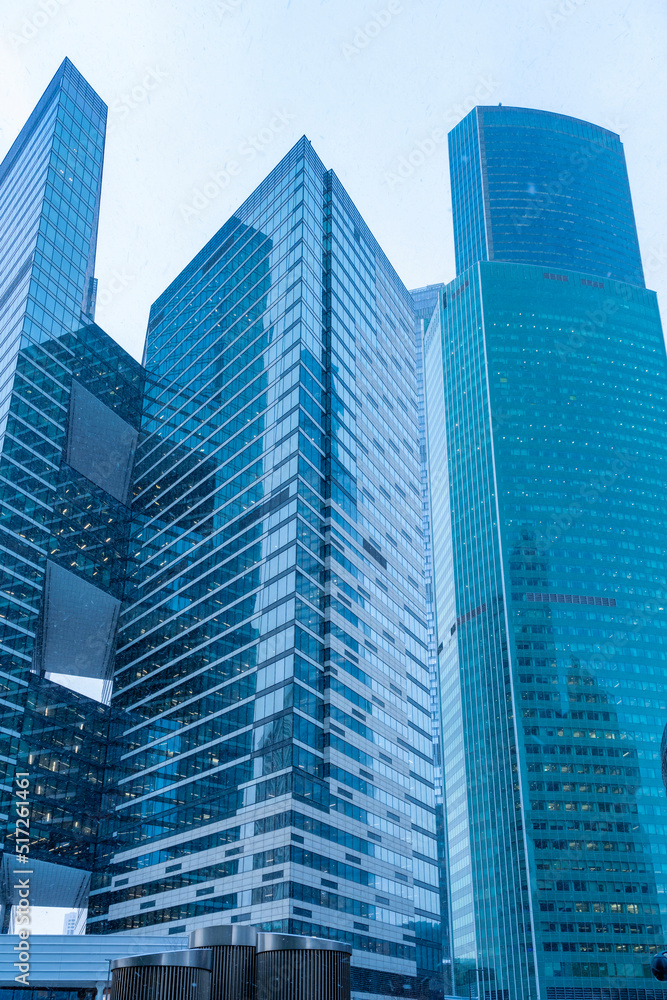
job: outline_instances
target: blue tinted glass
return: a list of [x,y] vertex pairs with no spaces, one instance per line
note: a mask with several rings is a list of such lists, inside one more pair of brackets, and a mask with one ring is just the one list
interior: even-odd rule
[[667,385],[664,345],[654,294],[632,285],[523,265],[482,263],[447,288],[429,332],[426,368],[440,675],[443,698],[443,743],[451,880],[453,952],[460,983],[490,976],[513,997],[537,996],[537,989],[601,988],[606,982],[639,989],[664,935],[660,906],[667,811],[658,758],[667,686],[661,653],[664,616],[665,443],[662,404]]
[[135,467],[130,577],[120,627],[113,705],[130,713],[126,736],[129,754],[117,764],[119,803],[115,857],[96,883],[89,928],[96,933],[171,926],[193,928],[223,912],[266,928],[339,938],[363,952],[391,958],[391,972],[353,965],[354,988],[366,992],[415,989],[417,974],[439,982],[442,956],[429,676],[427,607],[423,575],[418,384],[412,300],[338,181],[303,138],[152,306],[147,339],[144,413]]
[[552,268],[573,268],[581,272],[643,285],[644,281],[623,148],[616,133],[565,116],[527,109],[503,107],[476,107],[450,134],[450,155],[457,270],[459,274],[478,259],[536,264]]

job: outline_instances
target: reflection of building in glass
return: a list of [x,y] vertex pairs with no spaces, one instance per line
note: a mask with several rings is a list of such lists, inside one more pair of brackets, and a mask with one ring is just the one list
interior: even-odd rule
[[[450,136],[459,275],[442,293],[426,337],[426,384],[438,634],[454,960],[462,984],[471,976],[480,996],[519,998],[624,997],[627,989],[644,999],[651,953],[664,943],[658,901],[664,889],[667,808],[661,786],[658,748],[662,731],[665,531],[664,412],[656,404],[667,388],[664,344],[654,295],[643,287],[622,150],[617,137],[585,123],[521,109],[490,108],[473,111]],[[508,222],[553,175],[570,170],[573,178],[524,221]]]
[[106,752],[111,671],[127,548],[132,463],[142,390],[141,368],[92,323],[94,288],[93,274],[106,107],[66,59],[0,167],[0,244],[3,248],[0,276],[0,335],[3,353],[3,399],[0,431],[1,571],[0,679],[2,694],[3,823],[6,849],[0,875],[3,905],[16,902],[12,875],[16,813],[11,806],[15,770],[30,773],[31,860],[34,864],[32,905],[85,906],[96,841]]
[[121,619],[113,705],[133,712],[116,784],[115,855],[91,898],[91,932],[188,931],[227,919],[285,932],[336,938],[352,944],[355,993],[415,995],[427,979],[440,988],[441,949],[425,592],[423,581],[418,412],[413,302],[333,173],[325,169],[304,138],[153,305],[145,353],[148,386],[135,472],[131,578]]
[[[106,109],[67,60],[51,82],[37,108],[0,166],[0,236],[3,266],[0,276],[0,335],[2,339],[3,388],[0,433],[3,518],[0,527],[0,543],[3,549],[2,632],[4,704],[2,726],[18,734],[28,679],[32,668],[34,642],[51,532],[49,526],[65,436],[68,387],[62,387],[63,355],[59,340],[79,328],[83,308],[89,308],[89,275],[94,257],[97,198],[101,176]],[[73,131],[87,134],[78,154],[73,147]],[[5,756],[12,759],[16,754],[8,736]]]

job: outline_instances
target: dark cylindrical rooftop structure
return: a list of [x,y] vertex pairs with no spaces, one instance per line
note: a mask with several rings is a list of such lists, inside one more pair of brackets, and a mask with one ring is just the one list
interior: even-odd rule
[[662,982],[667,981],[667,953],[661,952],[653,956],[651,964],[651,970],[653,977]]
[[257,987],[256,1000],[350,1000],[350,960],[352,946],[336,941],[325,939],[273,933],[257,933]]
[[111,963],[112,978],[111,1000],[186,1000],[210,1000],[212,957],[209,951],[187,951],[162,953],[118,959]]
[[255,1000],[256,954],[256,942],[257,934],[253,926],[232,924],[200,928],[190,934],[189,942],[191,949],[208,949],[212,957],[212,973],[211,1000]]

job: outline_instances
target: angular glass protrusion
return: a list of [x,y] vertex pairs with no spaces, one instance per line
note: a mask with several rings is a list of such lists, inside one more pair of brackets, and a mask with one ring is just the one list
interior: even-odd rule
[[137,431],[73,378],[71,388],[67,443],[65,462],[126,506],[130,500],[131,477],[138,436]]
[[48,560],[42,597],[41,630],[35,656],[37,668],[45,673],[104,679],[109,676],[114,649],[120,605],[119,600],[54,562]]

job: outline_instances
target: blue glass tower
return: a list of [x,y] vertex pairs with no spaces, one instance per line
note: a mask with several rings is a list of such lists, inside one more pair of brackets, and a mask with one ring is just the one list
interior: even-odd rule
[[[459,991],[512,999],[653,998],[649,959],[664,944],[667,835],[667,805],[661,785],[659,752],[667,691],[665,655],[665,404],[667,363],[655,295],[643,286],[623,154],[618,137],[586,123],[530,110],[478,107],[450,135],[458,277],[444,289],[426,335],[426,395],[451,902],[452,948]],[[543,196],[540,212],[530,210],[531,198]]]
[[441,969],[436,824],[420,496],[420,452],[413,302],[333,172],[326,170],[304,137],[158,299],[151,311],[145,353],[147,388],[136,466],[131,546],[132,569],[120,626],[113,705],[132,714],[115,790],[115,855],[93,893],[91,932],[179,932],[223,921],[248,921],[267,929],[339,938],[353,944],[354,993],[417,995],[430,979],[437,990]]
[[452,993],[454,988],[449,941],[450,936],[448,892],[449,881],[445,843],[444,792],[442,764],[441,706],[437,660],[437,636],[433,579],[433,554],[431,528],[431,508],[426,426],[425,376],[424,367],[424,345],[425,335],[434,312],[438,305],[440,293],[445,287],[442,282],[413,290],[412,295],[415,311],[415,356],[419,403],[418,415],[420,443],[422,526],[424,545],[424,573],[427,613],[426,617],[431,715],[431,727],[433,742],[436,809],[441,914],[443,979],[446,993]]
[[0,329],[2,384],[0,411],[0,643],[2,814],[5,851],[0,872],[0,897],[8,926],[10,905],[17,902],[12,870],[15,864],[17,805],[15,771],[29,774],[31,904],[84,907],[97,843],[110,713],[108,706],[114,645],[127,549],[131,472],[143,389],[141,368],[93,323],[95,282],[93,277],[107,107],[66,59],[0,166]]
[[3,380],[0,433],[3,517],[0,536],[7,579],[2,591],[3,623],[1,636],[6,693],[10,695],[5,715],[13,718],[14,706],[20,711],[23,689],[31,668],[35,632],[50,532],[47,522],[55,485],[58,446],[64,439],[64,427],[56,420],[62,405],[57,376],[62,366],[61,340],[82,326],[82,313],[90,315],[99,192],[101,181],[106,108],[66,59],[0,166],[0,244],[3,250],[0,277],[0,329]]
[[636,284],[643,284],[643,274],[623,149],[618,135],[606,129],[567,116],[536,110],[498,106],[476,108],[450,133],[449,139],[457,274],[481,260],[533,264],[550,268],[565,268]]

